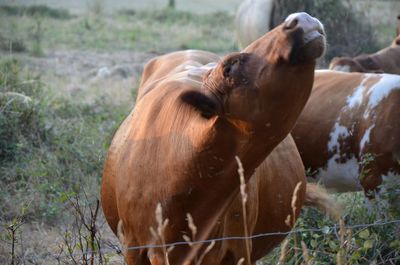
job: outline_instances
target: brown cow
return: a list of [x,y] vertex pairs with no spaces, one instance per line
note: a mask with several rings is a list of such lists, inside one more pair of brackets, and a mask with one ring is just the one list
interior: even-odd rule
[[[292,213],[291,201],[295,186],[300,183],[296,195],[295,218],[303,203],[306,186],[302,167],[290,138],[286,139],[272,161],[259,166],[278,144],[288,135],[307,100],[313,83],[315,60],[324,52],[325,40],[321,23],[305,13],[292,14],[284,23],[249,46],[241,53],[230,54],[213,66],[190,65],[199,54],[207,63],[209,54],[203,56],[200,51],[196,56],[180,52],[159,57],[146,67],[135,108],[118,129],[111,144],[105,163],[101,193],[103,210],[110,227],[119,237],[126,250],[125,257],[128,264],[166,264],[162,249],[149,247],[138,250],[129,250],[128,247],[182,241],[182,235],[191,235],[186,219],[188,213],[192,216],[197,228],[196,240],[202,240],[239,232],[234,227],[243,226],[236,210],[239,187],[236,155],[243,164],[245,181],[249,181],[249,190],[268,189],[268,194],[249,193],[249,233],[264,231],[287,231],[291,228],[282,219]],[[222,243],[209,253],[202,264],[236,264],[243,252],[236,253],[234,247],[226,243]],[[170,264],[194,264],[197,254],[203,252],[206,244],[186,245],[177,246],[168,253]],[[267,246],[255,242],[251,254],[251,263],[262,256],[283,238],[266,238]],[[162,240],[149,231],[151,227],[157,228],[157,220],[154,213],[158,204],[162,206],[162,215],[170,221],[164,230]],[[269,175],[262,183],[249,178],[262,166]],[[286,176],[277,174],[282,180],[276,179],[274,174],[280,170],[286,161],[291,172]],[[258,207],[262,207],[264,213],[257,219]],[[257,202],[261,199],[265,207]]]
[[311,96],[292,133],[305,166],[315,172],[314,180],[319,181],[329,189],[341,192],[363,190],[367,191],[376,190],[384,178],[400,176],[400,76],[387,74],[376,74],[344,73],[332,71],[317,71]]
[[385,48],[373,54],[364,54],[357,56],[353,58],[347,57],[335,57],[330,61],[329,69],[338,71],[347,72],[381,73],[400,74],[400,16],[398,16],[399,21],[396,31],[396,37],[393,41],[390,47]]
[[396,36],[397,36],[393,42],[392,41],[392,45],[393,47],[397,45],[400,45],[400,15],[398,15],[397,20],[398,18],[398,23],[396,31]]

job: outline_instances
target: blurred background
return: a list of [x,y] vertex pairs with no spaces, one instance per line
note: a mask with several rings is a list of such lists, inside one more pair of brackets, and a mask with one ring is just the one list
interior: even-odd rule
[[[234,27],[235,14],[241,0],[85,0],[58,1],[54,0],[0,0],[0,260],[0,264],[87,264],[93,260],[97,264],[121,264],[123,260],[116,237],[111,233],[98,206],[99,191],[104,157],[115,130],[133,107],[137,88],[144,64],[154,56],[181,49],[203,49],[222,55],[239,50]],[[324,68],[333,56],[352,56],[376,51],[389,45],[394,37],[400,8],[400,1],[356,0],[276,0],[279,5],[272,17],[275,24],[279,24],[289,13],[305,9],[326,25],[329,48],[325,58],[319,62],[319,67]],[[310,257],[320,264],[341,264],[336,259],[341,249],[340,235],[331,229],[333,223],[314,210],[306,209],[296,228],[326,227],[323,233],[304,233],[290,238],[286,264],[299,264],[305,260],[296,242],[304,241]],[[355,230],[347,237],[353,244],[345,251],[346,264],[386,264],[400,253],[400,229],[398,225],[389,226]],[[366,205],[363,194],[355,193],[338,196],[346,203],[346,221],[350,224],[369,223],[389,213],[385,198],[377,205]],[[259,264],[277,264],[281,249],[279,247]]]

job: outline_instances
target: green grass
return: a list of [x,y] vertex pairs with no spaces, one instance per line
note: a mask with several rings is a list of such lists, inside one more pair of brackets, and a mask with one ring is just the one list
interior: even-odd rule
[[[124,12],[102,17],[89,14],[85,16],[77,17],[66,20],[61,20],[46,16],[36,17],[4,14],[0,15],[0,37],[11,40],[20,40],[32,53],[36,48],[34,46],[37,41],[37,35],[40,34],[40,44],[43,51],[56,50],[81,49],[102,50],[121,50],[165,52],[185,48],[203,49],[216,52],[224,52],[237,50],[233,32],[233,17],[225,13],[219,13],[203,15],[198,15],[186,12],[165,9],[157,11]],[[40,20],[40,32],[38,32],[38,20]]]

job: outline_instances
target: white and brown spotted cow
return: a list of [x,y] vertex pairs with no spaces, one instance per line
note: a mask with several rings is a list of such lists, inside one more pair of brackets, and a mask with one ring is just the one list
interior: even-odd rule
[[333,71],[317,71],[312,94],[293,131],[293,135],[306,168],[310,168],[311,172],[315,172],[314,179],[324,184],[328,189],[340,192],[364,190],[376,190],[385,177],[394,176],[400,177],[400,75],[380,74],[345,73]]

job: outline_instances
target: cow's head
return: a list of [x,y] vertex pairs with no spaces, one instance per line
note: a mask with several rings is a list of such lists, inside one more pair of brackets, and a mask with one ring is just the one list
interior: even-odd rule
[[354,58],[344,57],[334,57],[331,61],[329,67],[329,69],[337,71],[348,72],[352,72],[375,73],[384,73],[384,72],[377,63],[373,60],[372,60],[370,56],[366,55],[362,55],[352,59]]
[[217,111],[231,120],[243,124],[242,120],[254,125],[258,121],[268,123],[270,116],[276,116],[286,111],[290,116],[293,112],[293,101],[297,112],[300,111],[308,96],[312,86],[316,59],[324,54],[325,46],[325,35],[323,26],[320,21],[304,13],[297,13],[291,15],[279,26],[266,34],[247,47],[243,52],[231,54],[222,59],[219,63],[204,79],[204,87],[214,95],[217,100],[219,107]]
[[244,51],[258,54],[267,59],[268,62],[272,64],[283,63],[291,63],[293,64],[311,62],[322,55],[325,49],[324,27],[319,20],[303,12],[289,15],[283,23],[259,39],[248,46]]
[[185,94],[183,99],[201,111],[204,117],[222,116],[239,128],[250,133],[258,129],[268,129],[286,133],[293,125],[307,100],[312,88],[316,59],[324,54],[325,46],[325,35],[323,26],[320,21],[304,13],[297,13],[289,16],[285,22],[250,45],[242,53],[234,53],[225,57],[204,77],[203,86],[205,93],[200,93],[193,91]]

